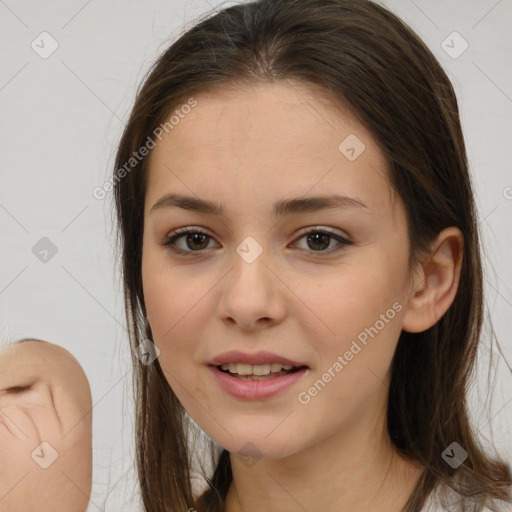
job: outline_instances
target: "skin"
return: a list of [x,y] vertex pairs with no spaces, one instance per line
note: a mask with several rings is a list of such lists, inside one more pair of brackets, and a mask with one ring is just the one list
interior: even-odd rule
[[[169,383],[190,416],[210,438],[230,452],[234,481],[225,500],[228,512],[302,510],[332,512],[347,510],[391,512],[401,510],[423,469],[393,450],[385,427],[390,365],[401,330],[420,332],[432,326],[452,304],[459,281],[463,236],[456,227],[442,231],[429,253],[415,269],[407,269],[408,243],[406,217],[402,202],[392,192],[383,155],[369,132],[341,104],[335,109],[317,89],[298,82],[282,82],[245,88],[225,88],[196,96],[198,104],[151,152],[144,218],[142,273],[146,312],[155,343],[161,352],[158,360]],[[206,365],[214,356],[231,349],[249,352],[268,350],[308,365],[311,369],[301,381],[274,397],[260,401],[235,399],[220,389]],[[362,200],[368,210],[331,210],[296,214],[280,219],[272,217],[272,204],[281,199],[334,193],[332,191]],[[372,326],[396,302],[403,307],[307,405],[298,402],[298,394],[312,386],[367,326]],[[171,207],[149,211],[159,198],[170,192],[191,195],[225,204],[224,218]],[[193,256],[180,256],[162,244],[173,230],[186,226],[200,229],[212,237],[187,244],[186,235],[174,242]],[[325,253],[340,244],[333,238],[310,244],[300,229],[319,226],[354,241],[337,252]],[[350,134],[355,134],[367,147],[355,161],[349,161],[337,147]],[[264,251],[249,265],[235,250],[247,236],[252,236]],[[246,442],[253,445],[252,459],[243,458]]]
[[[30,340],[9,346],[0,351],[0,461],[0,512],[32,512],[53,510],[61,512],[85,512],[90,498],[92,479],[92,401],[88,380],[78,361],[65,348],[43,341]],[[58,457],[47,467],[42,467],[51,461],[55,451]],[[52,447],[45,445],[38,449],[43,441]]]

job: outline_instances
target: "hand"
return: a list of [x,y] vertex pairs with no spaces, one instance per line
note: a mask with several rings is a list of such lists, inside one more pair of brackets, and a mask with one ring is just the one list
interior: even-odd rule
[[85,512],[90,498],[92,479],[92,400],[88,380],[78,361],[64,348],[44,341],[28,340],[0,350],[0,512],[35,512],[40,511]]

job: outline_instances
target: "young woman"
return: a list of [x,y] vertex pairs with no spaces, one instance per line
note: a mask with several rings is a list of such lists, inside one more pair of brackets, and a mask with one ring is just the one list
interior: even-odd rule
[[[113,179],[119,227],[127,315],[136,374],[137,463],[145,510],[175,512],[184,510],[242,512],[310,511],[413,512],[431,510],[439,504],[461,511],[510,510],[512,477],[508,465],[483,450],[468,417],[466,392],[476,356],[483,317],[481,260],[475,205],[456,99],[451,83],[436,59],[410,28],[379,4],[358,0],[261,0],[230,7],[200,21],[169,47],[153,66],[140,90],[119,147]],[[208,436],[213,471],[203,465],[204,453],[195,452],[197,427]],[[209,483],[205,489],[194,485],[200,475]]]

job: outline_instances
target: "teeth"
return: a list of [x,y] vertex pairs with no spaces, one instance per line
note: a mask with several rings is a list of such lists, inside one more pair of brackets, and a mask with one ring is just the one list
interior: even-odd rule
[[278,363],[257,365],[251,365],[239,363],[222,364],[221,366],[222,370],[228,370],[230,373],[242,375],[252,375],[263,376],[268,375],[272,372],[273,373],[281,372],[283,370],[291,370],[294,366],[287,365],[283,365]]

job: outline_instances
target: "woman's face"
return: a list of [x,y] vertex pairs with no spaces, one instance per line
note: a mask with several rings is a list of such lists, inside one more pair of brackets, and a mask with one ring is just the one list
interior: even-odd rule
[[[180,121],[152,149],[145,203],[142,268],[144,299],[154,342],[160,350],[159,361],[168,382],[190,416],[211,439],[231,452],[280,459],[332,438],[365,435],[365,429],[384,418],[389,369],[410,295],[407,226],[402,201],[393,199],[384,158],[368,131],[348,111],[336,110],[313,89],[297,82],[281,82],[244,89],[225,89],[197,96],[197,106],[181,109]],[[308,368],[288,378],[289,384],[271,395],[268,380],[248,380],[220,373],[211,363],[230,350],[252,355],[265,350],[268,364],[282,356]],[[193,202],[160,201],[169,193],[222,205],[222,214],[193,209]],[[302,208],[305,199],[335,195],[351,198],[327,208]],[[176,229],[187,227],[197,235],[182,234],[170,245],[164,245]],[[277,203],[300,199],[295,208],[274,208]],[[265,373],[266,368],[248,368],[253,373]],[[248,367],[232,368],[243,373]]]

